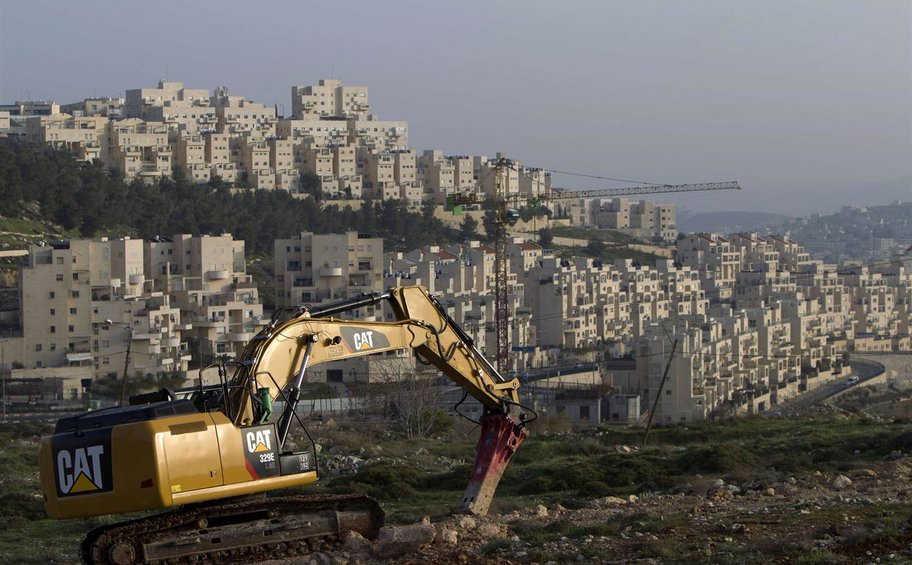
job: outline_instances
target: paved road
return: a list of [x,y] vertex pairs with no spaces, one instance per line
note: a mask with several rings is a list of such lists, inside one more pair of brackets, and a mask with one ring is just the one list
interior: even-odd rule
[[[870,379],[883,373],[883,366],[867,361],[851,360],[851,371],[845,371],[843,376],[835,381],[821,386],[809,392],[804,393],[777,405],[762,414],[771,417],[794,415],[844,390],[850,386],[858,386]],[[859,382],[854,385],[849,385],[847,380],[856,374],[859,378]]]

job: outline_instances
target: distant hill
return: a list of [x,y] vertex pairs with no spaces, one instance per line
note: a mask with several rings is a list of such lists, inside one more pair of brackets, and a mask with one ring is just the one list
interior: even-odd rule
[[704,212],[690,213],[683,211],[678,214],[677,221],[678,230],[685,233],[704,232],[733,233],[740,232],[749,232],[753,231],[764,232],[767,227],[779,227],[793,218],[785,215],[765,212],[740,211],[722,212]]

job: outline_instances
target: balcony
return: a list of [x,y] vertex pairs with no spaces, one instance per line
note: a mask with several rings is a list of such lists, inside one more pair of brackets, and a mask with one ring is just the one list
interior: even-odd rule
[[229,271],[222,269],[224,270],[213,270],[207,271],[207,280],[225,280],[229,278]]
[[322,267],[319,272],[320,276],[329,277],[338,277],[342,276],[342,267]]
[[144,275],[142,274],[132,274],[128,276],[128,280],[129,284],[142,284],[144,281]]
[[251,341],[254,336],[254,330],[247,330],[245,331],[235,331],[225,334],[229,341],[245,343]]

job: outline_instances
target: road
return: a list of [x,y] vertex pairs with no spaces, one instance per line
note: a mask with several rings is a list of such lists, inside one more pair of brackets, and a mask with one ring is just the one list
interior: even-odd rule
[[[794,415],[809,407],[817,404],[839,392],[851,386],[860,386],[866,381],[881,374],[884,370],[881,365],[868,361],[850,360],[851,371],[846,371],[843,377],[779,404],[762,414],[771,417]],[[848,381],[851,377],[857,375],[860,381],[854,385],[849,385]]]

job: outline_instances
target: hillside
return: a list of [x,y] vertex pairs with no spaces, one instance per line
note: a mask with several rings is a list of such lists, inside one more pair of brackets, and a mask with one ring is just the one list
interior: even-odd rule
[[[412,211],[401,201],[367,202],[358,209],[319,204],[311,198],[298,198],[284,190],[249,190],[231,191],[217,180],[206,185],[192,184],[177,170],[173,177],[150,185],[138,180],[126,183],[116,171],[109,174],[98,164],[79,163],[68,153],[45,147],[30,147],[0,140],[0,215],[6,218],[26,218],[27,223],[7,223],[14,239],[25,233],[36,237],[60,235],[90,237],[112,233],[126,233],[141,237],[179,233],[205,234],[229,232],[247,242],[248,253],[271,254],[274,240],[308,231],[319,233],[339,233],[352,230],[384,237],[386,249],[409,249],[427,244],[455,241],[459,234],[432,216],[432,210]],[[42,224],[48,228],[47,234],[39,234]]]
[[677,220],[678,229],[684,233],[707,232],[726,233],[751,232],[755,231],[765,233],[768,228],[781,225],[792,218],[784,215],[764,212],[741,211],[719,212],[695,212],[682,210],[678,213]]

